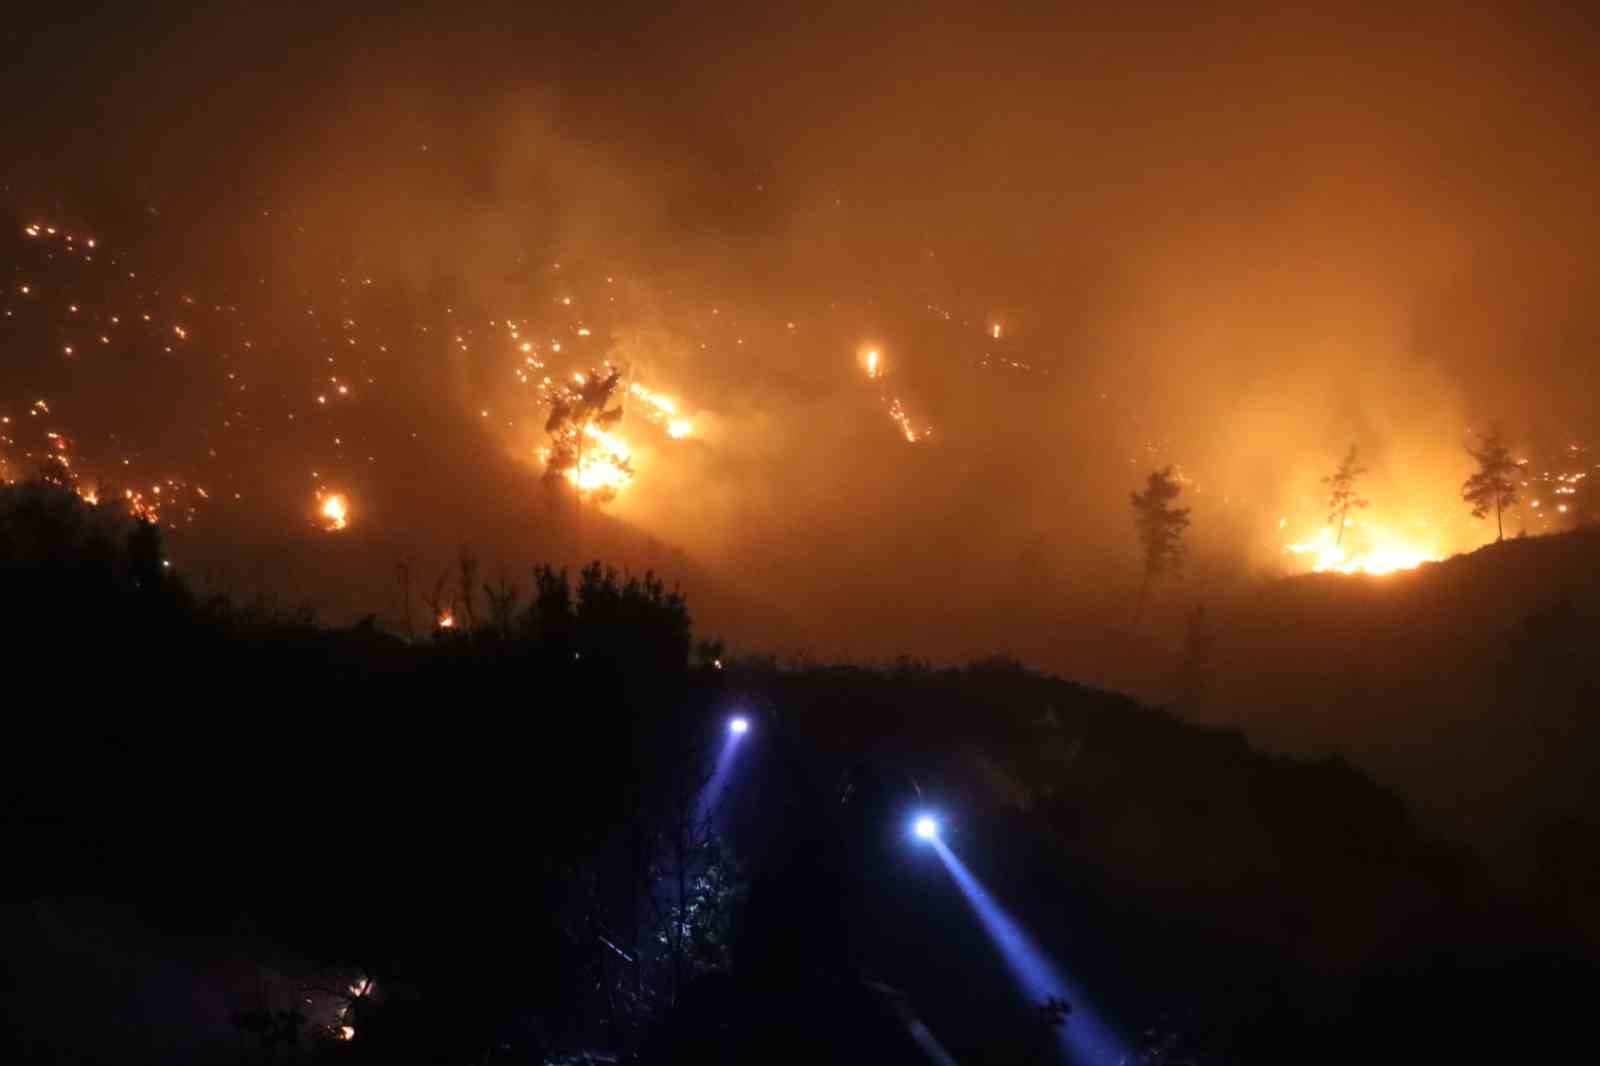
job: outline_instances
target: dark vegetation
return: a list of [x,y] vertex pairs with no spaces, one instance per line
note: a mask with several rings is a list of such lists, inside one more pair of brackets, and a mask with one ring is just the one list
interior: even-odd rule
[[1130,494],[1143,558],[1143,571],[1134,618],[1136,625],[1145,604],[1152,581],[1163,576],[1180,574],[1187,551],[1184,536],[1190,522],[1190,509],[1171,506],[1183,492],[1181,483],[1170,466],[1150,474],[1144,491]]
[[1321,483],[1328,487],[1328,523],[1337,526],[1336,544],[1342,544],[1343,536],[1352,510],[1366,509],[1371,501],[1359,496],[1356,489],[1357,482],[1369,471],[1357,462],[1358,448],[1352,445],[1333,474],[1323,478]]
[[1530,898],[1563,900],[1569,920],[1587,929],[1591,944],[1600,938],[1600,786],[1595,755],[1600,743],[1600,528],[1588,527],[1557,535],[1514,539],[1411,572],[1373,579],[1315,575],[1267,584],[1210,605],[1204,662],[1185,668],[1204,685],[1162,684],[1185,717],[1241,728],[1254,742],[1279,752],[1344,756],[1401,796],[1428,831],[1467,843],[1488,860],[1505,890]]
[[1521,470],[1503,439],[1500,430],[1496,428],[1482,437],[1478,446],[1468,448],[1469,455],[1478,463],[1479,469],[1466,480],[1462,487],[1462,499],[1471,505],[1473,517],[1484,519],[1492,512],[1495,518],[1497,541],[1504,541],[1503,511],[1519,502],[1517,487],[1521,477]]
[[[649,1062],[924,1062],[907,1028],[918,1017],[960,1063],[1049,1061],[1052,1028],[1094,1009],[1120,1025],[1139,1062],[1535,1061],[1583,1036],[1598,969],[1575,924],[1588,840],[1578,803],[1540,845],[1549,867],[1536,883],[1504,884],[1475,853],[1419,829],[1399,799],[1344,762],[1265,755],[1232,730],[1208,728],[996,658],[949,671],[907,661],[870,669],[724,660],[715,643],[694,644],[687,603],[653,576],[537,569],[522,590],[480,580],[469,554],[407,640],[369,623],[328,630],[307,611],[196,595],[163,559],[160,533],[43,483],[0,488],[0,583],[7,617],[3,837],[8,873],[0,890],[6,1063],[361,1061],[387,1064],[575,1061],[588,1052]],[[1472,557],[1449,599],[1431,583],[1433,611],[1517,619],[1503,657],[1463,648],[1487,673],[1454,672],[1441,645],[1424,662],[1451,687],[1493,682],[1496,703],[1550,750],[1578,743],[1594,691],[1587,600],[1521,615],[1482,575],[1493,559]],[[948,842],[1083,989],[1064,1020],[1023,1001],[937,859],[905,841],[905,816],[920,801],[946,813]],[[1180,690],[1212,711],[1233,699],[1239,615],[1192,614]],[[733,707],[756,723],[710,816],[698,804]],[[1518,580],[1563,572],[1580,548],[1553,538],[1494,549],[1527,552]],[[1349,706],[1409,712],[1408,692],[1353,678]],[[1283,602],[1348,595],[1374,611],[1368,585],[1287,583]],[[454,628],[429,628],[448,602]]]

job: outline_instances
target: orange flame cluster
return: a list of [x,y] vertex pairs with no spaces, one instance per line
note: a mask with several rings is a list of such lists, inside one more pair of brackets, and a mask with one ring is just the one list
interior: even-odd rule
[[1419,543],[1416,539],[1399,534],[1379,524],[1360,523],[1346,518],[1345,536],[1341,539],[1332,527],[1324,526],[1310,539],[1285,546],[1285,555],[1310,560],[1313,573],[1363,574],[1379,576],[1416,568],[1424,563],[1438,561],[1441,557],[1440,553]]
[[677,402],[668,397],[635,383],[629,385],[628,393],[646,404],[646,418],[663,426],[669,436],[675,439],[682,439],[691,436],[693,432],[693,424],[689,419],[680,417]]
[[887,376],[884,358],[880,349],[872,347],[860,351],[860,360],[867,379],[879,384],[879,397],[900,434],[907,443],[915,444],[932,435],[932,428],[925,425],[919,428],[908,412],[901,397],[888,391],[886,380]]
[[346,529],[349,524],[349,507],[346,499],[342,494],[334,493],[323,497],[319,513],[325,530],[331,532],[337,532]]

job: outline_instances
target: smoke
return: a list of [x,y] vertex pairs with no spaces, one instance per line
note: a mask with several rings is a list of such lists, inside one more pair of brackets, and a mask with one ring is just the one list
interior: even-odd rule
[[[766,13],[521,11],[397,16],[377,26],[351,17],[256,13],[219,22],[121,26],[77,68],[83,80],[127,99],[64,87],[27,122],[47,160],[16,185],[33,191],[62,173],[127,173],[125,186],[80,192],[134,213],[159,206],[161,255],[188,273],[312,284],[332,275],[371,276],[405,302],[434,298],[488,320],[523,315],[570,295],[598,327],[588,353],[683,401],[697,429],[686,443],[635,434],[637,479],[610,512],[799,618],[817,648],[968,654],[1036,623],[1042,610],[1104,618],[1137,581],[1127,494],[1153,466],[1178,465],[1194,511],[1194,596],[1219,575],[1282,565],[1282,544],[1324,523],[1320,479],[1354,443],[1368,466],[1373,515],[1453,552],[1485,538],[1458,505],[1467,433],[1500,421],[1520,443],[1581,434],[1594,418],[1596,272],[1584,255],[1600,228],[1588,180],[1596,162],[1590,29],[1527,10],[1449,15],[1296,11],[999,13],[942,4],[940,15],[822,9],[797,26]],[[381,505],[391,518],[440,496],[531,496],[537,420],[505,399],[504,363],[479,343],[414,347],[389,373],[421,408],[448,397],[459,458]],[[884,411],[888,391],[934,434],[908,445]],[[864,380],[855,353],[867,342],[882,347],[892,375],[881,386]],[[116,132],[91,148],[59,135],[67,119]]]

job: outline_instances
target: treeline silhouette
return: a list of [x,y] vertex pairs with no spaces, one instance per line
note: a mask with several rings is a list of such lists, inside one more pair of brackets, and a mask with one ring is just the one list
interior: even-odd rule
[[[537,1062],[605,1059],[656,1062],[927,1062],[912,1033],[919,1018],[958,1062],[1050,1062],[1053,1028],[1093,1010],[1122,1031],[1133,1063],[1412,1062],[1532,1057],[1583,1033],[1596,962],[1556,908],[1507,897],[1474,855],[1419,831],[1400,802],[1344,762],[1265,756],[1234,731],[1201,728],[1126,699],[1036,674],[1003,657],[946,670],[909,660],[872,668],[729,660],[715,643],[695,644],[687,603],[659,580],[591,565],[575,575],[539,567],[525,597],[505,582],[484,589],[468,553],[410,639],[368,623],[326,630],[306,611],[195,596],[162,557],[159,531],[45,483],[0,489],[0,576],[8,614],[3,917],[7,1062]],[[1065,1013],[1025,1001],[937,860],[905,839],[905,816],[919,803],[942,811],[949,843],[1076,981],[1079,999]],[[734,709],[754,723],[709,814],[698,804]]]

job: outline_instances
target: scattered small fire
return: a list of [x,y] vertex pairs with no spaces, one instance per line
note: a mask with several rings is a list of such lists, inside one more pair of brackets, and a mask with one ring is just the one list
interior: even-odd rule
[[342,531],[347,528],[349,521],[348,505],[344,496],[340,494],[327,495],[323,500],[320,512],[323,523],[324,529],[330,532]]
[[905,440],[909,443],[915,443],[920,439],[918,431],[905,410],[900,397],[894,397],[889,405],[889,415],[899,428]]
[[931,436],[932,430],[929,426],[918,427],[906,409],[901,397],[890,392],[888,387],[886,370],[880,350],[873,348],[862,351],[861,358],[867,379],[878,384],[880,400],[884,403],[890,418],[905,441],[914,444]]

